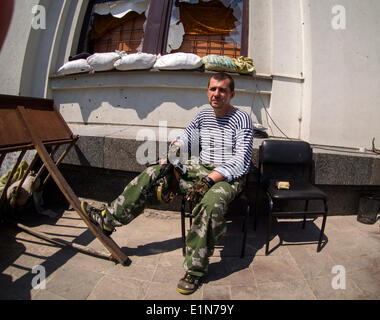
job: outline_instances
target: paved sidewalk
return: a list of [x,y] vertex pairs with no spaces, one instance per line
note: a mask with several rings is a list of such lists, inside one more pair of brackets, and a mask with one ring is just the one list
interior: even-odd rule
[[[117,229],[112,237],[131,259],[131,265],[125,266],[84,254],[67,247],[63,248],[6,225],[0,225],[0,299],[48,299],[91,300],[102,299],[173,300],[222,300],[302,299],[315,300],[335,299],[380,300],[380,235],[379,220],[373,225],[367,225],[357,222],[356,215],[328,217],[325,231],[328,241],[320,253],[315,252],[322,218],[307,222],[305,230],[301,229],[301,222],[285,220],[274,226],[271,248],[275,250],[267,257],[264,252],[265,219],[261,218],[256,232],[249,226],[245,259],[239,258],[242,235],[239,217],[228,224],[228,232],[221,247],[216,250],[210,262],[209,274],[198,291],[186,297],[176,292],[176,284],[184,273],[180,234],[180,213],[148,209],[130,224]],[[75,211],[56,209],[59,218],[51,218],[35,215],[23,216],[22,223],[51,237],[77,243],[104,252],[108,252],[86,227]],[[32,283],[43,269],[32,269],[39,265],[43,266],[46,273],[46,289],[32,289]],[[345,284],[345,289],[333,289],[337,286]],[[346,281],[338,281],[339,277]]]

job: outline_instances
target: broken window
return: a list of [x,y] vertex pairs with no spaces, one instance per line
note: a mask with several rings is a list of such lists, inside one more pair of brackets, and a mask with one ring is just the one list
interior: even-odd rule
[[177,0],[173,2],[167,47],[167,52],[188,52],[196,54],[202,57],[211,54],[227,56],[237,58],[242,54],[242,44],[243,0]]
[[96,52],[111,52],[117,50],[132,53],[141,52],[143,43],[145,26],[150,2],[149,0],[130,0],[126,1],[94,1],[92,5],[88,31],[87,32],[87,42],[86,51],[91,53]]
[[79,45],[78,53],[111,52],[117,50],[124,51],[128,53],[143,52],[158,54],[181,52],[195,53],[201,57],[210,54],[223,55],[236,58],[242,55],[247,56],[248,18],[248,0],[127,0],[111,1],[93,0],[89,4]]

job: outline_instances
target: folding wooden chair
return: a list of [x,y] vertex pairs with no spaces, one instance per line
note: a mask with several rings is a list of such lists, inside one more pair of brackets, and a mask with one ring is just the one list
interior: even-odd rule
[[[80,137],[74,136],[70,129],[54,104],[54,100],[35,98],[14,96],[8,95],[0,95],[0,167],[8,152],[22,151],[21,152],[10,174],[0,199],[3,201],[13,176],[22,160],[27,150],[34,149],[37,151],[37,155],[29,166],[20,183],[18,189],[20,188],[30,170],[39,157],[42,161],[49,174],[42,184],[46,184],[47,180],[51,176],[65,197],[91,231],[111,254],[109,258],[119,262],[124,265],[129,259],[112,239],[104,235],[95,225],[90,222],[85,214],[81,210],[81,206],[80,201],[66,181],[58,169],[57,166]],[[58,160],[54,162],[52,157],[59,145],[69,145]],[[53,151],[49,154],[46,147],[52,147]]]

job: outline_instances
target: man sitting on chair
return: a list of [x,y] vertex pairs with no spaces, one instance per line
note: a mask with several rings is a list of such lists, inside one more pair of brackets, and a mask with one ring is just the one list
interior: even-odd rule
[[[244,186],[245,176],[249,170],[252,152],[253,136],[253,128],[252,121],[248,113],[231,105],[230,101],[235,96],[234,81],[231,76],[225,73],[217,73],[212,75],[209,81],[207,93],[210,106],[200,111],[185,130],[183,134],[172,142],[169,148],[169,162],[162,160],[160,164],[150,166],[128,184],[122,194],[103,210],[97,209],[82,201],[82,209],[89,217],[91,221],[99,225],[105,234],[110,235],[115,228],[129,223],[140,214],[148,203],[154,203],[157,199],[157,188],[160,187],[161,198],[168,198],[169,190],[167,180],[161,179],[166,182],[157,187],[156,183],[157,177],[168,164],[177,162],[181,159],[191,150],[191,158],[181,162],[183,170],[181,174],[177,175],[177,185],[181,193],[186,195],[186,199],[194,205],[193,214],[194,220],[186,239],[186,254],[184,262],[186,273],[177,286],[178,293],[187,294],[193,293],[198,287],[201,279],[208,271],[209,258],[213,253],[215,245],[221,240],[226,231],[226,222],[224,218],[228,205],[242,190]],[[193,155],[199,153],[199,158]]]

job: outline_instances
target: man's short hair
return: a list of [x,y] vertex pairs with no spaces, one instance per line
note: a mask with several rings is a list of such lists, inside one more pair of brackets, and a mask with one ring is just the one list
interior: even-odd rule
[[210,82],[210,81],[212,78],[218,81],[220,81],[228,79],[230,80],[229,85],[229,87],[232,93],[234,90],[235,86],[233,78],[228,74],[224,72],[219,72],[212,75],[209,80],[208,86],[209,88]]

